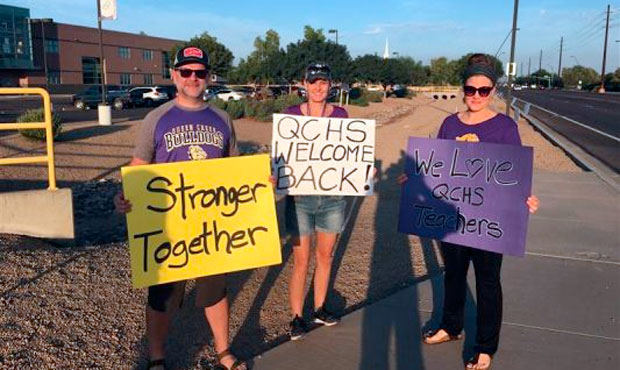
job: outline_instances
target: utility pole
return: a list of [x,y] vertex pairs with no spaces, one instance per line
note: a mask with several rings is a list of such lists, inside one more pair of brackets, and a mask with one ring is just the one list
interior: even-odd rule
[[542,71],[542,61],[543,51],[541,48],[540,52],[539,65],[539,72]]
[[561,73],[562,69],[561,68],[562,62],[563,44],[563,38],[562,36],[561,40],[559,58],[558,73],[558,79],[562,78],[561,77]]
[[521,63],[520,68],[520,76],[523,77],[523,63]]
[[600,94],[605,92],[604,83],[605,79],[606,57],[607,53],[608,35],[609,27],[610,9],[610,5],[608,5],[607,10],[606,28],[604,45],[603,58],[602,64],[601,79],[601,85],[599,89]]
[[100,76],[101,80],[102,100],[102,104],[105,105],[106,103],[106,95],[104,77],[104,73],[105,71],[104,62],[103,41],[102,30],[101,7],[100,0],[97,0],[98,27],[99,37],[99,42],[100,64]]
[[531,57],[530,55],[528,62],[528,69],[527,78],[528,88],[529,88],[531,84],[530,83],[531,67]]
[[512,77],[513,71],[511,70],[514,64],[514,59],[516,40],[517,25],[518,11],[518,6],[519,0],[515,0],[514,3],[513,20],[512,33],[511,48],[509,65],[506,99],[506,115],[509,115],[510,111],[512,83]]

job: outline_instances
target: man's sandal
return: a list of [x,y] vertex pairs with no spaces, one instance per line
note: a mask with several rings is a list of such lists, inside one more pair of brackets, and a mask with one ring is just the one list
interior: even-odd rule
[[[470,369],[475,369],[475,367],[478,363],[481,353],[477,353],[465,362],[465,369],[469,370]],[[488,366],[485,368],[480,369],[482,370],[490,370],[491,366],[491,361]],[[490,358],[492,362],[492,356],[487,354]]]
[[229,349],[228,349],[218,354],[217,353],[217,357],[218,363],[214,369],[215,370],[249,370],[248,364],[245,362],[238,360],[235,361],[230,368],[227,367],[221,363],[221,360],[227,357],[235,357]]
[[[447,342],[459,340],[463,338],[462,334],[455,335],[451,335],[444,330],[446,329],[432,329],[430,330],[429,330],[423,334],[423,342],[426,344],[430,345],[439,344]],[[431,340],[431,338],[435,336],[440,330],[443,330],[447,335],[441,339]]]
[[149,360],[147,367],[148,370],[153,369],[164,368],[162,369],[166,370],[168,369],[165,364],[165,359],[161,358],[163,359],[151,360]]

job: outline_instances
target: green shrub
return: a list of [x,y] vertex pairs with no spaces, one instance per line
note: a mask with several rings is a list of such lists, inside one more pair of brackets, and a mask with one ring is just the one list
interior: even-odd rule
[[[43,109],[34,109],[32,110],[28,110],[17,118],[17,123],[44,122],[44,116]],[[41,140],[46,140],[46,133],[45,129],[19,129],[20,134],[26,137]],[[60,116],[52,113],[52,127],[53,139],[55,139],[59,136],[62,131],[62,125]]]
[[296,94],[285,94],[280,96],[275,100],[276,112],[278,113],[282,112],[287,108],[291,106],[300,105],[303,101],[303,99]]
[[244,104],[244,113],[245,117],[248,117],[255,118],[257,114],[258,108],[261,103],[260,101],[254,100],[246,100]]
[[363,95],[364,91],[362,88],[356,87],[354,88],[352,88],[349,92],[349,100],[358,99]]
[[231,119],[236,119],[240,118],[244,116],[246,102],[247,101],[243,99],[243,100],[234,101],[229,101],[227,104],[226,110]]
[[361,96],[355,99],[350,99],[349,103],[352,105],[361,106],[361,107],[365,107],[369,105],[366,95],[361,95]]
[[210,100],[210,103],[211,105],[223,110],[227,110],[227,105],[229,104],[225,101],[221,99],[217,98]]
[[255,118],[260,121],[267,122],[272,120],[272,114],[281,112],[277,110],[276,101],[272,99],[267,99],[261,102],[257,109]]
[[364,91],[364,94],[369,102],[379,103],[383,101],[383,96],[385,95],[381,92],[377,91]]

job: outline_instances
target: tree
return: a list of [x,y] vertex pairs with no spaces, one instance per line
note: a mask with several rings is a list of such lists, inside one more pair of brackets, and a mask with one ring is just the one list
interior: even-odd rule
[[429,66],[424,66],[420,60],[416,62],[413,58],[409,57],[402,57],[398,59],[404,64],[404,65],[409,75],[406,83],[420,86],[427,84],[429,80],[430,70]]
[[600,82],[600,76],[597,71],[591,68],[583,67],[585,66],[576,65],[576,66],[562,69],[562,78],[566,86],[574,87],[579,86],[579,81],[581,81],[581,86],[595,83]]
[[354,78],[359,81],[362,82],[379,83],[381,74],[381,69],[383,65],[383,59],[376,55],[367,54],[362,56],[358,56],[353,62],[354,66]]
[[326,41],[326,37],[323,33],[323,29],[318,29],[316,30],[309,25],[305,25],[304,28],[304,40],[307,41],[311,41],[315,40],[317,41],[324,42]]
[[212,73],[219,75],[226,75],[228,71],[230,71],[232,67],[232,62],[234,58],[232,52],[222,44],[218,42],[216,37],[210,36],[206,31],[201,34],[194,37],[187,42],[176,46],[172,50],[171,55],[175,56],[178,49],[187,46],[195,46],[205,50],[208,54]]
[[456,81],[455,64],[448,61],[447,57],[440,57],[431,60],[430,71],[430,79],[432,83],[436,85],[457,84],[458,82]]
[[283,71],[283,76],[290,81],[295,80],[299,80],[303,75],[305,69],[310,63],[321,62],[328,63],[331,68],[334,80],[348,82],[352,79],[354,71],[351,58],[346,46],[327,41],[321,29],[315,30],[309,26],[305,26],[304,31],[304,39],[288,45],[286,51],[285,61]]
[[284,61],[285,57],[284,52],[280,47],[280,39],[277,32],[271,29],[267,31],[264,39],[259,36],[254,40],[254,51],[245,60],[241,59],[239,65],[231,75],[231,80],[243,83],[250,81],[258,82],[268,84],[282,78],[282,74],[285,66]]

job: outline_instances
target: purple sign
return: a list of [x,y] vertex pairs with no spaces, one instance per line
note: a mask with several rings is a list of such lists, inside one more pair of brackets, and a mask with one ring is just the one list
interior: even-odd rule
[[473,143],[448,140],[409,137],[405,169],[408,179],[402,190],[398,230],[402,232],[509,255],[524,256],[529,213],[526,201],[531,194],[533,151],[531,147],[488,143]]

